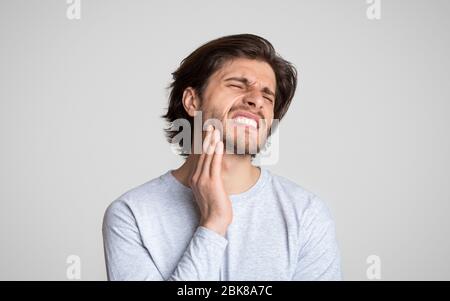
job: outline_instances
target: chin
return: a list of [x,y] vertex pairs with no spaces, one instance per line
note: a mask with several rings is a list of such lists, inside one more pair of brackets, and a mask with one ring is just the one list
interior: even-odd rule
[[[227,152],[230,153],[242,155],[252,155],[252,154],[256,155],[260,150],[260,145],[257,145],[257,141],[252,143],[252,149],[249,144],[248,141],[245,142],[241,140],[235,139],[228,140],[226,141],[231,141],[235,142],[231,145],[226,144],[229,142],[224,141],[224,142],[227,147]],[[238,147],[240,148],[238,153]]]

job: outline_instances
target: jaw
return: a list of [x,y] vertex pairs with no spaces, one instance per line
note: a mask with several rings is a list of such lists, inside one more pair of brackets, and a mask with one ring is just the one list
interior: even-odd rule
[[247,128],[241,126],[237,127],[233,127],[227,126],[224,135],[224,141],[227,152],[240,155],[247,154],[257,154],[260,149],[260,142],[261,140],[256,130],[250,130]]

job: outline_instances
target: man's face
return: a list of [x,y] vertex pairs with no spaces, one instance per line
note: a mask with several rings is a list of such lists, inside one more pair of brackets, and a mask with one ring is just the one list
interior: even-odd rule
[[274,110],[276,79],[272,68],[265,62],[250,59],[240,58],[228,62],[211,76],[203,95],[201,106],[204,120],[215,118],[221,122],[223,127],[223,139],[227,152],[243,154],[256,154],[265,143],[274,115]]

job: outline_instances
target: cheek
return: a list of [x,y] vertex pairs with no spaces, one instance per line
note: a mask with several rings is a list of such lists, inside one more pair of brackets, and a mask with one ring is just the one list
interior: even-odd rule
[[229,118],[229,114],[232,109],[235,105],[238,98],[238,97],[230,95],[223,95],[223,97],[217,99],[216,113],[217,113],[216,117],[226,123],[226,119]]
[[216,91],[208,96],[208,100],[205,104],[205,109],[206,107],[212,112],[213,112],[216,117],[223,116],[227,114],[230,109],[231,109],[235,102],[240,96],[235,95],[224,89],[224,90],[220,91]]
[[225,93],[223,100],[222,98],[223,107],[229,110],[243,97],[242,93],[238,93],[230,91],[229,93]]
[[205,106],[203,110],[203,116],[204,122],[209,119],[214,119],[219,121],[222,125],[222,129],[224,129],[227,125],[227,123],[229,108],[228,106],[225,106],[222,102],[219,106],[219,101],[216,105],[212,106]]

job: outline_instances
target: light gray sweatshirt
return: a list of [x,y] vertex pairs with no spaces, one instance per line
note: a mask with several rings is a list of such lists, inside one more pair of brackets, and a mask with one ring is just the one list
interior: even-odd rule
[[229,196],[233,206],[233,220],[224,237],[209,229],[199,225],[200,215],[191,189],[177,180],[169,170],[164,174],[128,191],[115,200],[106,210],[103,222],[103,237],[108,280],[256,280],[341,280],[340,256],[335,234],[335,226],[330,213],[323,201],[316,195],[304,189],[288,179],[274,174],[262,166],[260,177],[252,187],[243,193]]

